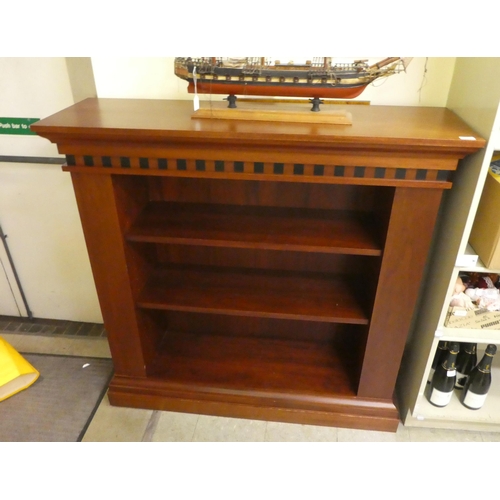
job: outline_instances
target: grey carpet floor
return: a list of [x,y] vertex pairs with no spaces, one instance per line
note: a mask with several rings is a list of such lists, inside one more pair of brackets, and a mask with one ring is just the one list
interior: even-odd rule
[[112,360],[108,359],[21,353],[23,357],[33,365],[40,373],[40,377],[33,385],[0,403],[0,442],[76,442],[81,440],[96,410],[106,391],[113,372]]

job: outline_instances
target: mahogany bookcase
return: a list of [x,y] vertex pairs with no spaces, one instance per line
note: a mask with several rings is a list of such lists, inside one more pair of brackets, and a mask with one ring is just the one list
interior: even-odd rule
[[71,175],[115,370],[108,394],[112,405],[355,428],[395,431],[400,420],[393,392],[444,190],[450,189],[459,160],[483,147],[486,142],[446,108],[351,105],[352,126],[206,119],[192,119],[190,101],[90,98],[78,103],[31,126],[35,132],[57,144],[67,163],[62,169]]

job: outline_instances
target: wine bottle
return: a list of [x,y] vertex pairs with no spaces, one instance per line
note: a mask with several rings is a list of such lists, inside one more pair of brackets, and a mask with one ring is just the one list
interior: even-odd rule
[[447,405],[450,401],[453,393],[456,379],[456,360],[459,350],[459,346],[458,342],[451,342],[449,345],[449,349],[445,360],[437,366],[432,379],[429,400],[434,406],[443,407]]
[[468,380],[464,388],[462,399],[462,404],[467,408],[475,410],[480,409],[483,405],[486,399],[491,383],[491,367],[492,361],[497,349],[495,344],[489,344],[482,359],[471,372]]
[[471,372],[477,364],[477,352],[476,354],[477,344],[473,343],[460,343],[460,350],[457,356],[456,368],[457,374],[455,388],[459,389],[463,389]]
[[433,361],[431,366],[430,375],[429,373],[428,383],[430,383],[432,379],[437,366],[442,363],[445,359],[448,351],[448,341],[439,341]]

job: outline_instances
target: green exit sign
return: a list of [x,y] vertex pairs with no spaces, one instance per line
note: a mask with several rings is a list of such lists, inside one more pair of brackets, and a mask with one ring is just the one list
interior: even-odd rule
[[0,134],[23,135],[37,135],[30,130],[30,125],[40,120],[37,118],[20,118],[0,117]]

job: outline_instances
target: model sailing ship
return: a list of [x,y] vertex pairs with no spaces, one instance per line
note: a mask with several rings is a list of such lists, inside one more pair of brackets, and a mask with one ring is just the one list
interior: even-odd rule
[[302,97],[317,99],[324,98],[350,99],[359,96],[367,86],[377,79],[390,76],[404,71],[411,59],[406,58],[390,57],[369,66],[366,60],[356,60],[351,63],[333,63],[331,58],[315,58],[302,64],[273,62],[264,57],[230,58],[206,57],[195,58],[178,56],[175,60],[175,75],[189,82],[188,89],[189,93],[240,95]]

